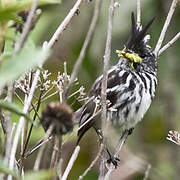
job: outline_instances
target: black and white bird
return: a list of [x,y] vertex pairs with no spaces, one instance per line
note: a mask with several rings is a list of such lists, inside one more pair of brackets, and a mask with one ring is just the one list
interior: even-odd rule
[[[122,127],[124,131],[132,132],[132,130],[138,122],[142,119],[146,112],[149,108],[152,101],[155,95],[155,91],[157,84],[157,64],[156,57],[152,49],[148,44],[148,40],[150,39],[150,36],[145,34],[151,25],[154,19],[150,20],[143,28],[137,26],[135,20],[134,14],[133,12],[131,18],[132,24],[132,28],[130,37],[122,51],[117,51],[120,58],[117,64],[108,70],[107,89],[107,99],[109,102],[109,108],[115,109],[113,111],[109,111],[110,121],[117,126]],[[83,135],[86,133],[89,128],[93,127],[96,130],[97,134],[100,130],[101,113],[94,113],[96,107],[97,107],[95,102],[97,98],[101,96],[101,92],[102,80],[103,76],[102,75],[96,79],[89,93],[88,99],[85,103],[76,113],[76,118],[79,122],[78,141],[79,142]],[[94,118],[91,117],[95,114]],[[96,108],[96,112],[98,111]]]

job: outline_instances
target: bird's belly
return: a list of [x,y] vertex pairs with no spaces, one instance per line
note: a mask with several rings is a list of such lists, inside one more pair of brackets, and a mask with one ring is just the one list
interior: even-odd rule
[[[134,127],[143,117],[146,112],[149,108],[151,103],[151,96],[147,91],[143,89],[142,91],[142,95],[140,96],[136,91],[136,90],[128,96],[127,101],[127,105],[122,108],[117,108],[113,107],[117,110],[112,112],[111,111],[110,115],[112,122],[113,125],[122,127],[124,129],[130,129]],[[124,102],[126,100],[122,98],[118,101]],[[129,100],[129,97],[131,97],[131,100]],[[131,101],[132,99],[132,103]]]

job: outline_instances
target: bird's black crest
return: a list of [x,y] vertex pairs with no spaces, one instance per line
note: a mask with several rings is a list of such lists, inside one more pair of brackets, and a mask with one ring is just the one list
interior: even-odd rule
[[136,52],[136,50],[140,49],[144,45],[144,41],[143,41],[147,31],[153,22],[155,18],[152,18],[144,27],[144,28],[137,27],[137,25],[135,19],[133,11],[131,17],[132,25],[131,34],[129,39],[128,40],[126,44],[126,48],[129,50],[132,50]]

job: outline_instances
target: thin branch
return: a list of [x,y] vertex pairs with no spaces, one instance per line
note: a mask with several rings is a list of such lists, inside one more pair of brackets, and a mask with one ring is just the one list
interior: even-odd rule
[[109,64],[111,53],[111,48],[112,32],[113,21],[114,11],[114,0],[112,0],[110,1],[109,12],[108,21],[107,34],[106,45],[105,49],[104,62],[103,77],[102,82],[101,101],[102,99],[102,118],[101,116],[102,122],[105,122],[106,118],[107,110],[107,106],[106,102],[107,92],[106,93],[107,87],[107,82],[108,74]]
[[[12,112],[8,111],[6,113],[5,128],[6,126],[5,142],[5,147],[4,152],[5,150],[5,155],[4,159],[8,164],[9,160],[9,159],[11,151],[12,141],[12,137],[10,135],[12,130],[11,123],[11,113]],[[8,87],[7,101],[11,103],[13,102],[14,92],[14,88],[13,84],[10,84]]]
[[61,180],[62,176],[62,171],[63,159],[61,157],[58,163],[57,168],[58,176],[59,180]]
[[167,49],[177,41],[180,37],[180,32],[178,33],[177,33],[175,37],[171,40],[164,46],[159,50],[158,56],[159,56]]
[[67,26],[71,20],[73,16],[74,16],[83,0],[77,0],[77,1],[73,7],[63,21],[57,29],[55,33],[53,35],[48,44],[48,47],[49,49],[52,48],[52,47],[58,39],[59,37]]
[[60,151],[62,139],[61,135],[60,137],[56,136],[55,137],[55,143],[54,144],[53,151],[51,159],[50,167],[51,169],[56,168],[58,161],[58,154]]
[[141,23],[141,0],[137,0],[137,27],[140,27]]
[[94,114],[84,123],[76,130],[79,131],[81,129],[87,124],[95,117],[98,115],[100,115],[98,114],[102,111],[100,110],[98,111]]
[[[24,124],[24,118],[25,117],[21,116],[18,124],[14,138],[12,147],[11,152],[9,166],[9,167],[12,171],[14,167],[15,157],[16,152],[18,144],[19,138],[22,128]],[[29,95],[27,99],[28,100],[25,100],[24,104],[23,113],[27,113],[32,101],[33,95],[36,88],[37,82],[38,84],[38,79],[40,74],[40,70],[38,69],[35,74],[34,79],[32,83],[32,86],[30,90]],[[8,180],[11,180],[12,178],[11,174],[10,176],[9,174]]]
[[[128,131],[125,131],[120,139],[118,143],[118,145],[116,149],[115,157],[119,158],[118,157],[120,152],[123,146],[123,145],[125,142],[128,136]],[[109,180],[110,178],[111,173],[115,170],[115,166],[112,164],[111,164],[108,170],[108,171],[105,176],[104,180]]]
[[[54,83],[42,96],[42,100],[45,96],[46,98],[46,95],[55,87]],[[58,92],[58,91],[57,90],[57,92]]]
[[[50,167],[51,169],[56,168],[57,168],[58,160],[60,159],[60,155],[62,142],[62,135],[59,134],[59,136],[57,135],[55,136],[55,140],[52,154],[51,158]],[[64,102],[63,101],[63,89],[59,88],[59,93],[60,103]],[[64,68],[66,66],[65,64]]]
[[103,0],[96,0],[95,3],[94,11],[91,23],[87,34],[83,45],[80,53],[78,58],[77,59],[72,72],[70,81],[68,85],[65,93],[65,97],[67,98],[70,91],[73,85],[74,81],[76,78],[82,64],[82,62],[85,56],[86,52],[91,40],[92,40],[92,37],[94,33],[97,22],[99,17],[102,1]]
[[104,144],[103,146],[102,142],[96,157],[95,158],[91,163],[90,165],[84,172],[81,176],[79,176],[78,180],[82,180],[92,168],[97,162],[100,157],[102,152],[104,148]]
[[24,103],[20,96],[18,95],[16,91],[14,93],[15,95],[21,103],[23,106],[24,104]]
[[73,165],[78,156],[80,150],[80,146],[79,145],[77,146],[76,147],[70,159],[68,164],[62,177],[61,180],[66,180],[68,176],[70,171],[71,171]]
[[1,126],[4,134],[8,133],[7,132],[6,125],[5,121],[4,116],[1,109],[0,110],[0,116]]
[[59,91],[56,91],[54,92],[48,96],[45,97],[40,101],[43,102],[49,98],[57,94]]
[[[102,128],[105,134],[108,131],[106,131],[108,123],[107,122],[107,100],[106,102],[107,96],[107,91],[106,93],[107,87],[107,83],[108,75],[109,63],[111,54],[111,50],[112,32],[113,23],[114,11],[115,8],[114,3],[115,2],[114,0],[110,0],[109,10],[108,14],[108,21],[107,34],[106,43],[104,59],[103,77],[102,82],[101,98],[102,108],[101,121],[102,119]],[[106,134],[105,137],[106,139]]]
[[45,144],[51,140],[53,136],[51,136],[46,139],[42,138],[44,139],[42,139],[35,145],[29,150],[24,154],[24,158],[26,159],[27,158],[35,151],[39,148],[44,144]]
[[[20,51],[21,50],[28,35],[30,31],[31,26],[33,17],[35,13],[37,7],[38,1],[39,0],[34,0],[26,22],[24,27],[23,30],[20,40],[15,45],[15,51],[16,53]],[[20,134],[24,125],[24,117],[20,117],[20,118],[16,131],[13,142],[10,157],[9,163],[9,167],[12,171],[14,168],[15,156],[18,144]],[[38,81],[39,73],[40,75],[40,71],[39,68],[36,72],[36,74],[31,87],[29,95],[26,102],[25,100],[25,102],[23,110],[24,113],[27,113],[30,105],[32,101],[33,95]],[[9,175],[8,178],[8,180],[10,180],[12,179],[12,175]]]
[[[66,27],[77,10],[82,1],[83,0],[78,0],[74,7],[73,8],[59,27],[56,31],[53,36],[50,40],[48,44],[48,42],[44,42],[43,45],[43,50],[47,50],[47,49],[51,48],[56,41],[58,37],[62,32],[64,28],[62,30],[62,27]],[[10,159],[9,166],[9,167],[12,171],[14,167],[15,157],[16,152],[19,139],[20,134],[23,126],[24,124],[24,117],[21,117],[18,124],[15,136],[13,142]],[[38,79],[40,75],[40,69],[37,69],[35,76],[33,80],[29,95],[26,102],[25,100],[25,102],[23,110],[24,113],[27,113],[28,110],[32,100],[36,86],[38,82]],[[35,12],[34,8],[38,1],[39,0],[35,0],[33,3],[31,10],[31,11]],[[23,41],[20,41],[16,48],[16,52],[18,52],[21,48],[22,44],[20,43]],[[11,180],[12,178],[11,174],[10,176],[9,174],[8,180]],[[28,14],[31,15],[31,12]],[[29,26],[31,25],[30,23]]]
[[27,18],[27,20],[24,26],[21,37],[19,41],[20,42],[15,43],[15,49],[14,47],[15,52],[19,52],[22,48],[28,36],[32,26],[33,20],[33,18],[35,14],[38,3],[38,0],[34,0],[32,4],[32,6]]
[[147,180],[148,179],[150,170],[152,166],[150,165],[152,164],[148,164],[147,167],[146,172],[145,170],[145,174],[143,180]]
[[[108,19],[107,34],[106,43],[104,59],[104,67],[103,72],[102,87],[101,94],[102,112],[101,114],[102,128],[104,136],[104,141],[106,141],[107,133],[109,131],[107,131],[109,123],[108,124],[109,115],[107,118],[107,100],[106,102],[107,96],[107,91],[106,93],[107,87],[107,83],[108,75],[109,63],[111,54],[111,50],[112,32],[113,22],[114,12],[115,6],[114,5],[115,1],[114,0],[110,0],[110,3],[108,13]],[[103,175],[103,173],[101,173],[99,174]],[[105,163],[103,162],[102,162],[100,163]],[[103,170],[102,168],[101,170]]]
[[98,180],[104,180],[105,172],[105,165],[107,161],[107,159],[105,159],[105,158],[101,156],[101,161],[99,169],[99,173]]
[[[56,41],[58,37],[62,32],[63,30],[67,25],[70,21],[73,16],[77,10],[82,1],[83,0],[78,0],[75,5],[71,10],[69,14],[67,15],[65,19],[56,31],[51,39],[50,40],[48,44],[48,42],[44,42],[43,45],[43,50],[47,50],[53,46],[53,45]],[[9,165],[10,170],[13,170],[14,167],[15,157],[16,152],[18,144],[19,138],[22,128],[24,124],[24,117],[21,117],[18,124],[14,138],[12,147],[11,152],[10,160]],[[34,92],[36,88],[37,82],[38,84],[38,79],[40,75],[40,69],[37,69],[32,84],[29,95],[26,102],[25,100],[25,102],[23,110],[24,113],[27,113],[33,98]],[[28,33],[28,30],[25,31],[24,29],[24,34],[22,38],[16,46],[15,51],[18,52],[21,48],[24,42],[24,37],[26,37]],[[34,0],[29,16],[32,18],[32,14],[34,14],[37,4],[38,0]],[[7,180],[11,180],[13,176],[9,175]],[[28,23],[30,27],[31,24],[32,23]],[[25,27],[23,28],[25,29]]]
[[168,27],[170,23],[172,17],[174,13],[178,0],[173,0],[173,1],[172,3],[169,11],[165,22],[162,30],[158,41],[155,48],[154,52],[156,56],[158,56],[160,48],[161,48],[162,44],[163,41]]
[[[27,151],[24,156],[25,159],[29,157],[30,155],[44,144],[48,142],[52,139],[53,136],[51,136],[46,139],[42,138],[44,139],[42,139],[31,148],[29,148],[31,149]],[[74,132],[75,131],[71,132],[67,139],[66,139],[63,141],[61,146],[62,146],[74,136],[74,133],[78,133],[76,131]]]
[[[40,164],[42,157],[45,147],[46,143],[44,143],[46,141],[43,141],[43,146],[42,144],[40,145],[42,145],[38,153],[34,166],[34,170],[37,171],[39,170]],[[44,140],[50,139],[49,138],[51,133],[53,129],[55,124],[51,124],[47,131],[46,132],[45,137],[44,135]]]
[[170,132],[169,130],[168,137],[167,135],[166,139],[178,145],[180,145],[180,133],[178,131],[172,130]]
[[[27,146],[29,142],[33,127],[34,126],[33,123],[32,123],[30,127],[26,141],[24,147],[23,152],[21,154],[22,157],[24,157],[25,152],[27,148]],[[38,116],[38,112],[40,107],[41,99],[43,92],[44,91],[41,91],[39,97],[36,109],[35,108],[33,105],[32,103],[32,105],[35,112],[33,119],[33,122],[34,122],[37,116]]]

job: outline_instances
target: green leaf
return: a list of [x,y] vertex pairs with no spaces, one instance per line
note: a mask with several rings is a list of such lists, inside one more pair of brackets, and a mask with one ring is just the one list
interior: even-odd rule
[[0,173],[11,175],[14,177],[17,177],[17,175],[15,171],[9,169],[7,164],[4,162],[3,161],[3,160],[0,156]]
[[0,6],[0,21],[3,21],[14,20],[15,22],[22,23],[22,22],[21,18],[17,15],[18,13],[19,12],[20,12],[17,5],[16,4],[14,5],[9,5],[5,7]]
[[40,180],[48,180],[52,178],[54,173],[53,172],[52,170],[40,170],[42,171],[34,172],[30,172],[25,174],[24,180],[33,180],[31,179],[37,180],[35,179]]
[[[17,8],[18,12],[20,12],[31,8],[32,4],[34,0],[20,0],[15,2],[13,6]],[[38,2],[38,6],[46,5],[51,4],[60,4],[61,2],[61,0],[39,0]]]
[[29,43],[30,44],[27,44],[19,54],[13,54],[10,58],[4,59],[0,67],[0,87],[3,87],[4,85],[12,82],[18,78],[26,72],[35,67],[38,66],[44,62],[47,58],[49,53],[42,50],[42,48],[35,48],[35,45],[33,48],[33,42]]
[[21,116],[23,116],[27,119],[31,121],[33,121],[31,119],[27,114],[23,113],[22,109],[16,104],[12,103],[2,100],[0,100],[0,108],[3,109],[8,110]]
[[15,28],[8,28],[8,30],[5,35],[4,37],[5,39],[5,44],[3,54],[9,53],[13,53],[14,49],[14,47],[13,47],[15,42],[20,38],[20,33],[16,33],[15,30]]
[[[16,1],[8,4],[4,7],[0,5],[0,21],[3,21],[14,20],[15,22],[22,23],[22,19],[18,16],[19,11],[20,12],[31,8],[33,1],[34,0],[18,0],[20,1]],[[51,4],[54,4],[61,3],[61,0],[39,0],[38,5],[39,6]]]

